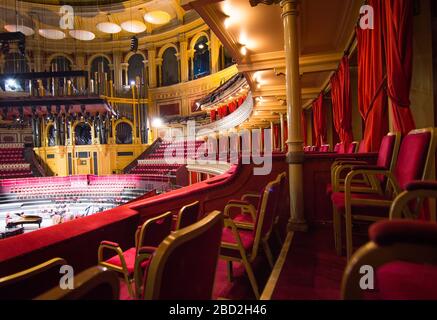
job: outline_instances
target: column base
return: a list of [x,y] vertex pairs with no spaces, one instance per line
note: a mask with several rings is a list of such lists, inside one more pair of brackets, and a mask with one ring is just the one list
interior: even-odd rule
[[287,225],[287,231],[290,232],[307,232],[308,230],[308,226],[306,222],[304,221],[289,221]]

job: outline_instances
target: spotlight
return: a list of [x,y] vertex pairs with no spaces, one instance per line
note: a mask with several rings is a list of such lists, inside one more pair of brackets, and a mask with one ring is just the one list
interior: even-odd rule
[[244,56],[246,56],[247,52],[247,50],[246,46],[242,46],[240,50],[240,53]]
[[152,126],[156,128],[158,128],[162,127],[163,123],[162,119],[158,118],[154,118],[152,121]]
[[199,50],[200,49],[203,49],[204,47],[204,43],[203,45],[202,43],[198,45]]
[[137,83],[133,80],[130,82],[131,86],[135,86],[136,84]]
[[131,50],[132,52],[136,52],[138,49],[138,38],[136,36],[132,36],[131,41]]

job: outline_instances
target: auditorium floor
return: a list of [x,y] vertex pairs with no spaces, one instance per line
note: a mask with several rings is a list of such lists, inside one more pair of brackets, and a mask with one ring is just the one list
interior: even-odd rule
[[295,233],[281,272],[277,280],[275,288],[271,291],[271,300],[335,300],[340,298],[340,288],[342,276],[346,265],[346,258],[337,256],[335,252],[331,225],[326,225],[313,228],[307,233]]

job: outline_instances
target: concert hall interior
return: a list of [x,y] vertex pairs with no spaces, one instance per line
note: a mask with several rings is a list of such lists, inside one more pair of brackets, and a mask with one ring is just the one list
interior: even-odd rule
[[437,2],[433,0],[77,0],[0,0],[0,300],[437,300],[436,146],[437,138]]

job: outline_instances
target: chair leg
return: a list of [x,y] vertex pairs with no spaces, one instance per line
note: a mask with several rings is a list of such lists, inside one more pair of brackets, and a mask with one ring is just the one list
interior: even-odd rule
[[341,230],[342,226],[341,225],[341,216],[335,207],[333,207],[333,223],[334,239],[335,247],[337,255],[341,256],[342,252],[342,247]]
[[263,240],[262,242],[264,251],[266,255],[268,262],[271,268],[273,268],[274,264],[273,260],[273,256],[268,243],[267,240]]
[[259,300],[260,296],[260,295],[257,282],[251,266],[247,258],[243,258],[243,265],[245,266],[246,272],[248,276],[250,282],[256,299]]
[[227,261],[227,272],[228,280],[229,282],[233,282],[233,265],[232,261]]
[[350,213],[348,214],[346,214],[345,222],[346,232],[346,243],[347,257],[347,261],[349,261],[353,253],[353,245],[352,226],[352,217]]
[[130,296],[133,298],[135,298],[136,297],[134,291],[132,287],[131,279],[129,279],[129,277],[127,273],[127,271],[125,271],[124,273],[123,271],[124,277],[124,279],[128,287],[128,291]]

